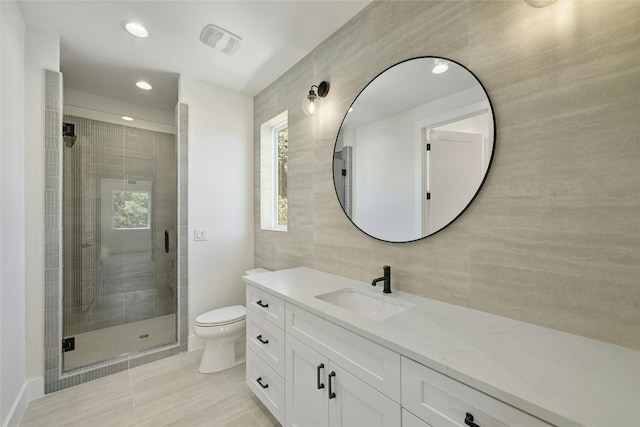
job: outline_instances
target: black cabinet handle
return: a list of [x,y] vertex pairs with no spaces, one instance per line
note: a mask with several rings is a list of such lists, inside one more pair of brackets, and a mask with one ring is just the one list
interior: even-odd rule
[[170,247],[169,238],[169,234],[168,230],[165,230],[164,237],[164,245],[165,253],[169,253]]
[[322,383],[321,384],[320,373],[321,369],[322,369],[325,367],[323,363],[321,363],[321,364],[317,366],[317,389],[322,389],[326,386]]
[[257,378],[256,382],[264,389],[268,388],[268,384],[263,384],[262,381],[262,377],[258,377],[260,378]]
[[267,344],[269,343],[269,339],[265,340],[262,339],[262,335],[259,335],[255,338],[263,344]]
[[465,424],[471,427],[480,427],[479,425],[473,422],[474,421],[474,417],[471,413],[467,412],[465,418]]
[[259,300],[255,303],[258,305],[264,308],[265,308],[269,307],[269,303],[265,304],[261,301],[263,300]]
[[329,395],[329,399],[332,399],[336,397],[335,391],[334,393],[332,390],[332,378],[336,376],[336,374],[333,370],[329,375],[328,377],[328,381],[329,385],[328,384]]

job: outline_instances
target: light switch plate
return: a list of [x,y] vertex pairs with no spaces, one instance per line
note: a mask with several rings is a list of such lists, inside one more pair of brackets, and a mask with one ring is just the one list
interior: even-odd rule
[[207,241],[208,239],[208,228],[195,228],[194,231],[194,241]]

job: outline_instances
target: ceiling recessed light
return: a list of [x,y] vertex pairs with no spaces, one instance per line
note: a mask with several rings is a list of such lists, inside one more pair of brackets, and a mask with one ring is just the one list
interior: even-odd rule
[[144,90],[151,90],[152,88],[152,87],[148,82],[144,81],[138,81],[136,84],[137,87]]
[[126,116],[122,116],[122,119],[126,121],[133,121],[134,119],[132,117]]
[[121,23],[123,28],[130,34],[136,37],[142,38],[146,38],[149,34],[146,28],[142,25],[138,23],[126,20]]
[[446,72],[449,68],[448,62],[437,59],[436,58],[435,63],[435,64],[432,70],[432,73],[436,74],[440,74]]

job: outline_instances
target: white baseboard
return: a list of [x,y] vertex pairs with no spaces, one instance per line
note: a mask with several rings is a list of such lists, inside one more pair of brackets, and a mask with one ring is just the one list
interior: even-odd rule
[[3,427],[15,427],[19,426],[28,405],[30,401],[44,395],[44,377],[39,377],[28,380],[24,383],[18,397],[12,406],[11,410],[10,410]]

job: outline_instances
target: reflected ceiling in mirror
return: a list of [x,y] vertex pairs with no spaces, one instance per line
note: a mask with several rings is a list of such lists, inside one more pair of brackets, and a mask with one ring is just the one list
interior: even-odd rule
[[482,84],[468,69],[454,61],[435,57],[418,57],[401,62],[385,70],[365,86],[346,113],[336,139],[333,160],[334,183],[338,199],[346,215],[363,232],[377,239],[392,242],[406,242],[421,239],[442,230],[458,218],[475,198],[487,175],[495,147],[495,129],[493,112],[489,98]]

